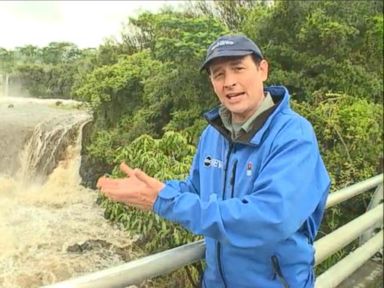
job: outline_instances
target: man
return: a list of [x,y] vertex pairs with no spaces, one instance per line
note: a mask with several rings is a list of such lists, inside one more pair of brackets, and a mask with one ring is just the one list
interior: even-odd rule
[[308,121],[290,109],[288,91],[283,86],[262,87],[268,75],[268,64],[257,45],[243,35],[227,35],[219,38],[208,49],[206,59],[202,66],[208,73],[214,90],[222,105],[204,115],[209,124],[202,134],[189,176],[185,181],[170,181],[163,183],[137,169],[133,170],[124,163],[120,167],[129,177],[122,179],[110,179],[102,177],[97,184],[104,194],[114,200],[153,211],[166,219],[179,223],[194,233],[204,235],[206,244],[206,268],[201,286],[208,288],[249,288],[253,287],[268,288],[282,287],[301,288],[314,287],[314,252],[313,243],[322,218],[330,184],[330,180],[319,153],[317,141],[313,129]]

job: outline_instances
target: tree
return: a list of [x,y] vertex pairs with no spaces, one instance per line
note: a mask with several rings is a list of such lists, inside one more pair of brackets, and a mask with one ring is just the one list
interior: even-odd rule
[[257,9],[261,7],[271,6],[272,1],[264,0],[238,0],[234,1],[226,0],[214,0],[212,1],[200,0],[198,1],[189,1],[190,10],[198,15],[202,15],[207,16],[210,18],[215,18],[220,20],[229,30],[234,32],[239,31],[240,33],[242,27],[248,16],[249,12],[253,9]]
[[272,7],[265,7],[265,9],[253,8],[241,29],[264,48],[264,54],[272,61],[270,83],[283,83],[287,85],[295,96],[301,100],[311,100],[311,94],[315,91],[326,91],[342,92],[360,97],[370,98],[377,102],[382,102],[383,87],[382,83],[383,73],[382,65],[383,61],[383,50],[382,41],[383,33],[382,24],[383,6],[371,1],[356,1],[354,5],[341,1],[279,1]]
[[12,51],[8,51],[7,49],[3,48],[0,47],[0,72],[4,73],[10,73],[12,70],[13,69],[15,60],[14,59],[14,52]]
[[20,47],[16,47],[14,51],[15,55],[17,59],[18,63],[27,64],[25,63],[32,64],[38,64],[40,61],[41,51],[37,46],[31,45],[25,45],[27,46]]
[[65,62],[70,62],[76,59],[80,56],[80,51],[76,45],[72,43],[68,42],[51,42],[46,46],[42,48],[41,53],[42,62],[45,64],[57,64]]
[[112,65],[99,67],[85,78],[83,83],[79,82],[75,94],[80,99],[89,101],[95,109],[100,125],[104,128],[121,126],[123,138],[132,140],[136,137],[145,133],[154,136],[161,136],[164,131],[164,127],[168,125],[181,129],[191,126],[202,112],[215,105],[216,101],[208,85],[206,76],[199,72],[200,64],[205,55],[206,47],[225,30],[216,20],[202,17],[196,17],[178,12],[165,11],[157,14],[143,13],[136,19],[131,19],[131,27],[136,27],[137,35],[127,35],[124,39],[147,39],[142,43],[143,51],[129,55],[123,55],[118,52],[124,49],[118,46],[108,51],[116,56],[117,63]]

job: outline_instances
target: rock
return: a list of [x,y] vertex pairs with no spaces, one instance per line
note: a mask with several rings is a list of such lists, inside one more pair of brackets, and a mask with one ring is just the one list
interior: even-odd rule
[[128,261],[132,258],[131,255],[131,249],[128,249],[128,247],[118,247],[104,240],[96,239],[91,239],[82,243],[78,243],[71,245],[67,247],[66,251],[70,253],[75,253],[79,254],[84,253],[88,251],[100,251],[104,250],[108,254],[112,252],[113,254],[118,255],[124,262]]

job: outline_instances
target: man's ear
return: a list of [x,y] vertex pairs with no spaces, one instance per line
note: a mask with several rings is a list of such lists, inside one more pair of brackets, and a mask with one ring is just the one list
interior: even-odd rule
[[269,66],[268,62],[264,59],[260,61],[259,65],[259,69],[261,73],[262,79],[262,81],[266,81],[268,77]]

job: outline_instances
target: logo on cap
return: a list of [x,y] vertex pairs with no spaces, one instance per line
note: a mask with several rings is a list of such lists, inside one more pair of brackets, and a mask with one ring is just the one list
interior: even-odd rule
[[220,41],[219,41],[211,47],[211,51],[212,51],[218,47],[223,46],[232,45],[236,44],[232,41],[228,40],[222,40]]

